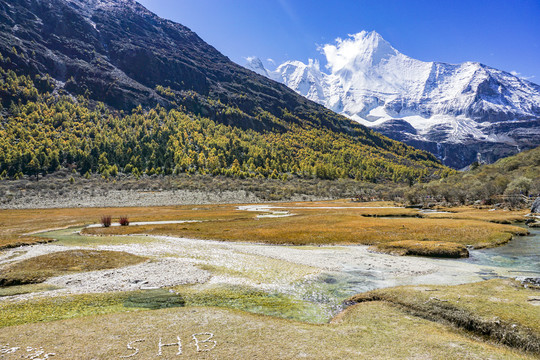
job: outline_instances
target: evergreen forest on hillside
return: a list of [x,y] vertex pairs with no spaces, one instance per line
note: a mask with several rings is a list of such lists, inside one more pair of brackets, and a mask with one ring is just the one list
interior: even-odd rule
[[[439,163],[429,154],[384,137],[366,129],[364,134],[353,135],[303,123],[290,112],[283,109],[281,119],[260,108],[255,111],[259,120],[276,125],[274,130],[258,130],[224,124],[211,118],[241,119],[250,117],[237,107],[223,104],[219,100],[205,99],[205,107],[212,111],[207,117],[188,111],[182,104],[201,100],[196,93],[188,93],[178,100],[178,106],[169,110],[159,106],[144,111],[140,106],[129,112],[118,111],[80,95],[75,97],[58,88],[50,77],[17,75],[14,71],[0,68],[1,119],[0,128],[0,177],[5,178],[19,178],[24,175],[40,176],[64,168],[71,168],[86,176],[96,172],[106,178],[113,177],[120,172],[136,176],[158,174],[208,174],[244,178],[253,177],[285,179],[290,176],[326,179],[347,178],[370,182],[390,181],[410,184],[443,177],[453,172]],[[167,89],[157,86],[156,91],[167,94]],[[9,64],[9,58],[3,57],[0,62]]]

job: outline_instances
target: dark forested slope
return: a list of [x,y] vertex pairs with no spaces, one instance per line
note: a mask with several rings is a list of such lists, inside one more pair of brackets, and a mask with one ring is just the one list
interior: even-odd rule
[[58,166],[75,166],[80,172],[109,170],[170,173],[176,171],[248,176],[281,176],[287,174],[327,178],[348,177],[373,181],[385,180],[409,181],[441,176],[448,171],[433,156],[382,136],[302,97],[286,87],[235,64],[184,26],[158,17],[131,0],[0,0],[0,75],[2,151],[0,159],[0,171],[11,176],[22,173],[54,171]]

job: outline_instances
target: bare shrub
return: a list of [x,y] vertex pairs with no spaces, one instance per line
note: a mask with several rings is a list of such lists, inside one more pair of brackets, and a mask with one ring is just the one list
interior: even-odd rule
[[101,223],[103,227],[110,227],[112,222],[112,217],[109,215],[103,215],[101,219]]
[[130,222],[129,221],[128,217],[126,216],[121,216],[119,220],[119,224],[122,226],[128,226]]

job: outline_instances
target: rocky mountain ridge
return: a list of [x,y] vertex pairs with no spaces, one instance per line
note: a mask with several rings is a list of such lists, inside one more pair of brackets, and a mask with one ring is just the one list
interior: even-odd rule
[[390,137],[432,152],[446,164],[459,169],[475,161],[492,162],[498,158],[540,145],[540,86],[506,72],[495,69],[479,63],[469,62],[457,65],[416,60],[400,53],[377,33],[364,31],[343,40],[338,39],[336,44],[323,46],[328,72],[322,71],[319,62],[310,60],[307,64],[299,61],[289,61],[280,65],[273,71],[267,70],[257,58],[249,58],[247,67],[284,84],[310,99]]
[[183,25],[160,18],[132,0],[0,0],[0,155],[0,178],[38,177],[66,167],[86,176],[98,173],[107,178],[122,173],[140,175],[195,173],[237,177],[258,177],[286,179],[291,176],[325,179],[351,178],[371,182],[416,182],[444,176],[451,171],[440,164],[434,156],[383,136],[302,96],[286,86],[234,63]]

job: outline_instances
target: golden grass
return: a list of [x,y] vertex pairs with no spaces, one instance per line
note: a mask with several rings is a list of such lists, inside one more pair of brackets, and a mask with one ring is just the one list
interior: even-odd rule
[[[42,348],[47,352],[55,352],[58,359],[114,359],[134,353],[126,348],[129,342],[140,339],[145,340],[134,344],[140,351],[135,358],[151,359],[156,357],[160,338],[164,344],[177,342],[177,335],[182,343],[182,358],[191,359],[406,359],[416,358],[421,359],[489,359],[533,359],[531,355],[471,339],[450,327],[408,315],[400,310],[383,303],[376,302],[356,305],[332,324],[316,325],[251,314],[240,311],[207,307],[203,308],[191,307],[121,313],[7,327],[0,332],[0,344],[8,343],[12,346]],[[208,352],[197,352],[191,334],[211,332],[217,345]],[[163,347],[163,358],[175,358],[178,346]]]
[[500,209],[494,210],[490,207],[479,208],[470,206],[461,206],[463,207],[445,208],[438,209],[441,211],[446,211],[450,213],[444,213],[424,214],[425,217],[443,219],[445,218],[450,219],[461,219],[478,220],[504,224],[511,224],[523,222],[528,218],[524,216],[530,212],[527,210],[520,210],[512,211]]
[[279,203],[271,204],[279,210],[285,210],[289,209],[292,213],[296,213],[299,210],[311,210],[315,211],[328,210],[334,211],[343,210],[349,210],[353,213],[368,217],[387,217],[391,216],[396,217],[422,217],[422,216],[417,209],[399,207],[399,206],[392,202],[386,201],[364,202],[353,202],[349,200],[334,200],[330,201],[306,202],[299,202]]
[[473,246],[477,248],[495,246],[509,241],[513,234],[525,235],[528,231],[520,227],[490,223],[476,220],[433,219],[411,218],[370,218],[357,213],[356,210],[346,210],[296,209],[292,217],[259,219],[249,218],[241,218],[180,224],[150,225],[108,228],[87,228],[82,233],[94,235],[115,235],[136,234],[165,235],[204,239],[213,239],[229,241],[250,241],[277,244],[305,245],[340,244],[375,244],[407,240],[424,241],[441,241]]
[[47,243],[53,241],[52,239],[46,239],[32,236],[6,235],[0,235],[0,250],[3,250],[16,247],[36,244],[41,243]]
[[450,242],[438,241],[423,241],[405,240],[403,241],[398,241],[379,244],[372,247],[376,251],[398,255],[411,255],[435,257],[460,258],[469,256],[469,253],[465,245]]
[[70,251],[57,252],[38,256],[23,260],[3,267],[0,276],[0,286],[8,286],[29,284],[42,282],[51,277],[70,273],[109,269],[136,264],[147,260],[147,258],[123,252],[113,251],[81,250],[68,250]]
[[376,290],[356,295],[350,298],[347,302],[351,304],[369,301],[384,301],[399,306],[416,315],[433,320],[444,320],[480,335],[489,337],[496,341],[518,348],[540,354],[540,312],[534,300],[540,298],[540,291],[524,287],[517,281],[496,279],[472,284],[430,287],[426,286],[408,286]]
[[46,230],[78,226],[99,223],[102,215],[111,215],[116,222],[122,216],[127,215],[131,221],[185,220],[231,219],[248,216],[253,217],[255,214],[236,211],[236,205],[213,205],[211,206],[181,206],[159,207],[130,207],[108,208],[78,208],[44,209],[0,210],[0,249],[17,246],[17,244],[26,245],[34,243],[48,241],[31,235],[33,233]]
[[[492,211],[468,207],[449,209],[456,212],[449,214],[427,214],[423,220],[416,209],[391,208],[394,204],[389,202],[355,203],[348,200],[337,201],[270,203],[265,205],[275,206],[282,210],[287,210],[296,215],[286,218],[274,218],[256,219],[257,212],[237,211],[237,205],[221,205],[149,207],[18,210],[0,210],[0,248],[46,241],[43,237],[27,235],[37,231],[98,223],[102,215],[111,215],[116,222],[120,216],[127,215],[131,221],[202,220],[202,223],[167,225],[130,226],[119,228],[95,228],[83,230],[86,234],[99,235],[128,234],[137,233],[182,236],[194,238],[234,241],[251,241],[278,244],[309,245],[334,244],[375,244],[400,241],[428,241],[449,242],[465,245],[472,245],[476,248],[495,246],[505,243],[515,234],[523,235],[527,231],[521,228],[490,223],[495,222],[512,222],[522,219],[523,212]],[[325,207],[343,207],[343,209],[321,209]]]
[[305,201],[297,202],[289,202],[275,203],[276,206],[291,207],[337,207],[360,208],[377,208],[392,207],[396,207],[396,203],[389,201],[358,202],[351,201],[350,199],[338,199],[336,200],[317,201],[303,202]]

